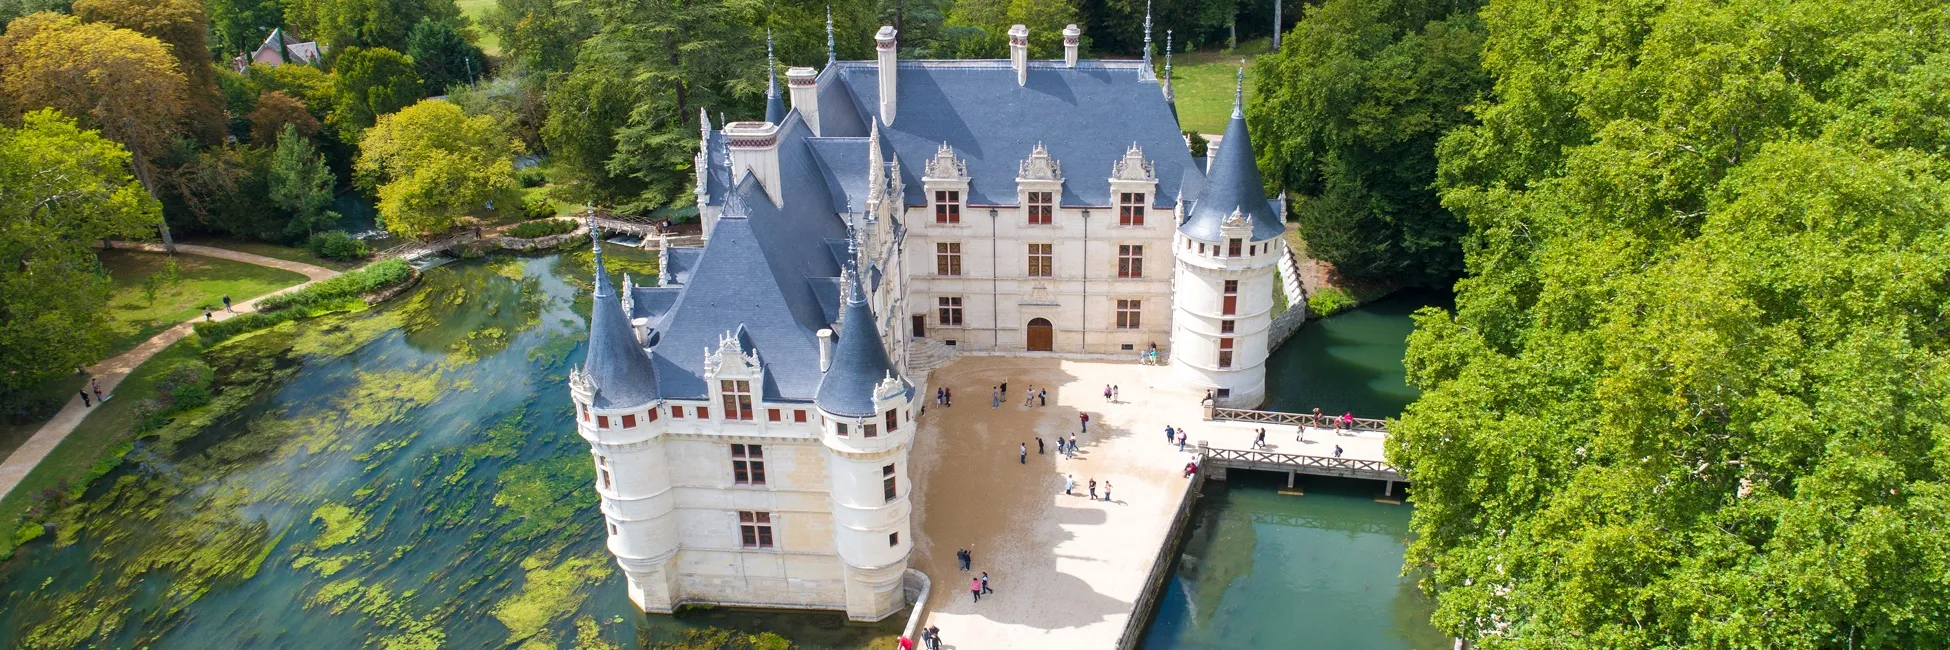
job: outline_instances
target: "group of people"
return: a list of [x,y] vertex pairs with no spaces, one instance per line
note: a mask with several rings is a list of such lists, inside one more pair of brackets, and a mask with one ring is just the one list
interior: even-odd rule
[[941,387],[936,390],[935,403],[937,407],[948,407],[952,406],[952,394],[951,389],[945,387]]
[[1175,428],[1171,425],[1165,426],[1165,434],[1168,444],[1176,444],[1179,451],[1183,452],[1187,441],[1187,430],[1183,429]]
[[[980,573],[979,577],[972,577],[970,587],[974,602],[979,602],[981,595],[995,593],[989,584],[990,578],[986,571]],[[972,572],[972,551],[965,548],[959,548],[956,554],[960,572]]]
[[[941,646],[940,630],[937,626],[930,625],[922,630],[920,641],[924,650],[939,650]],[[901,637],[899,642],[900,650],[915,650],[914,641],[905,637]]]
[[[79,394],[84,404],[84,408],[88,408],[93,405],[102,403],[106,401],[98,378],[91,378],[89,387],[81,390]],[[90,397],[91,391],[93,396],[93,403],[91,404]]]
[[1151,342],[1147,350],[1140,352],[1140,362],[1145,365],[1155,365],[1159,363],[1160,357],[1156,342]]
[[1119,389],[1117,385],[1106,385],[1103,391],[1104,397],[1107,403],[1117,403],[1119,398]]
[[[1313,408],[1311,426],[1321,429],[1323,416],[1331,424],[1337,436],[1344,429],[1353,432],[1355,418],[1349,411],[1340,416],[1323,415],[1321,408]],[[1304,434],[1304,430],[1300,433]]]
[[[1073,496],[1076,483],[1073,476],[1066,474],[1064,484],[1064,494]],[[1088,480],[1087,486],[1090,500],[1098,500],[1098,482],[1093,478]],[[1112,484],[1108,479],[1103,482],[1103,490],[1102,501],[1111,501],[1111,494]]]
[[[1073,459],[1077,450],[1076,436],[1072,435],[1067,440],[1060,435],[1055,437],[1055,441],[1058,448],[1058,454],[1063,456],[1067,459]],[[1042,438],[1037,437],[1039,456],[1044,453],[1044,443]],[[1021,460],[1026,465],[1026,442],[1022,447]]]

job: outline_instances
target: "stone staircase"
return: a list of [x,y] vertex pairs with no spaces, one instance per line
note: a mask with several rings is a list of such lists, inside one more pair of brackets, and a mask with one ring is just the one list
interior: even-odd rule
[[957,353],[956,349],[937,340],[925,338],[915,338],[908,342],[908,366],[907,371],[911,377],[925,376],[929,372],[953,359]]

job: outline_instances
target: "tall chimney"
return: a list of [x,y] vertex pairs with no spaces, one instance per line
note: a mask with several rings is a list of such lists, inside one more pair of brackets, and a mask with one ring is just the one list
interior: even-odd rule
[[1007,32],[1009,43],[1011,64],[1015,71],[1019,87],[1026,85],[1028,45],[1028,28],[1022,24],[1015,24]]
[[897,51],[896,30],[891,25],[880,28],[875,37],[878,56],[878,70],[880,113],[882,123],[890,126],[895,122],[897,91]]
[[820,124],[818,118],[818,108],[815,69],[810,67],[795,67],[789,69],[786,74],[792,107],[800,113],[815,137],[820,135]]
[[817,331],[820,371],[825,372],[829,370],[831,364],[834,348],[834,331],[824,328]]
[[1074,24],[1070,24],[1063,29],[1064,57],[1065,67],[1073,68],[1077,65],[1080,40],[1080,29]]

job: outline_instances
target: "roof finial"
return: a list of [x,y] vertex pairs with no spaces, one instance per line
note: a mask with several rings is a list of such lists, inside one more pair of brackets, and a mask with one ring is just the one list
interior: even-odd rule
[[774,52],[774,46],[772,30],[768,26],[767,31],[768,82],[768,96],[777,96],[776,71],[776,60]]
[[1168,29],[1166,33],[1167,37],[1165,52],[1163,91],[1167,101],[1173,100],[1173,93],[1171,85],[1172,61],[1172,53],[1173,47],[1172,34],[1172,30]]
[[1147,0],[1144,27],[1143,42],[1144,46],[1143,59],[1146,68],[1150,68],[1152,61],[1152,41],[1151,37],[1152,25],[1152,5],[1151,0]]
[[592,242],[594,270],[598,281],[597,291],[602,292],[602,280],[606,279],[606,272],[604,266],[600,232],[597,226],[593,203],[589,203],[585,205],[587,210],[586,223]]
[[1232,118],[1236,119],[1240,119],[1244,117],[1243,110],[1243,92],[1244,72],[1246,63],[1244,59],[1241,59],[1237,74],[1235,92],[1235,103],[1233,109]]
[[834,36],[834,29],[830,1],[826,5],[826,28],[828,56],[828,64],[830,65],[836,62],[836,52]]

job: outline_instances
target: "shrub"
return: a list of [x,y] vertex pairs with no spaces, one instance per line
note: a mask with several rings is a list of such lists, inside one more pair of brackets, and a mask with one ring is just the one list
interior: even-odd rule
[[559,219],[549,219],[521,223],[506,231],[506,236],[524,239],[529,239],[566,233],[574,231],[577,226],[573,220]]
[[516,174],[518,183],[525,188],[539,187],[547,183],[546,175],[539,165],[532,165],[518,170]]
[[414,271],[406,261],[398,259],[387,259],[315,284],[298,291],[272,296],[258,301],[258,309],[262,312],[272,312],[295,307],[310,307],[324,305],[378,291],[409,278]]
[[524,217],[532,220],[549,218],[556,215],[555,205],[544,196],[539,194],[528,198],[524,201]]
[[295,318],[299,313],[290,310],[271,313],[254,312],[242,314],[223,321],[209,322],[198,322],[192,327],[204,345],[213,345],[238,334],[268,327]]
[[1358,303],[1352,296],[1345,291],[1337,287],[1326,287],[1308,296],[1308,306],[1315,318],[1330,316],[1354,308]]
[[354,238],[342,231],[335,230],[313,234],[306,245],[312,253],[320,258],[344,261],[363,260],[368,254],[368,250],[364,242]]
[[1208,156],[1209,144],[1208,140],[1196,131],[1185,131],[1184,136],[1186,137],[1191,156],[1195,158],[1201,158]]

